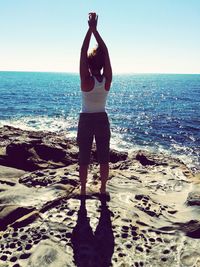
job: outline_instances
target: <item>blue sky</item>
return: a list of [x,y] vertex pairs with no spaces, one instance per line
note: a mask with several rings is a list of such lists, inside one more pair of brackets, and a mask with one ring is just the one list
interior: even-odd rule
[[[99,15],[99,22],[98,29],[109,49],[114,73],[200,73],[200,0],[126,0],[122,1],[116,0],[29,0],[0,0],[1,49],[0,50],[0,70],[52,71],[78,72],[79,68],[79,60],[80,48],[85,34],[87,30],[87,14],[91,11],[96,11]],[[92,46],[96,42],[92,40]]]

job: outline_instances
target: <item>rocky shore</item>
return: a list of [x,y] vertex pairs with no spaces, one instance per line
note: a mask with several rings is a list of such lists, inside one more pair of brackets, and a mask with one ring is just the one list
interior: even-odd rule
[[200,175],[194,173],[182,162],[177,158],[173,158],[163,154],[151,154],[147,151],[140,151],[130,154],[111,149],[110,177],[108,183],[108,189],[111,199],[107,201],[99,195],[99,176],[94,147],[92,154],[92,162],[87,185],[88,191],[86,200],[79,197],[79,181],[77,160],[78,156],[78,149],[75,140],[64,135],[48,132],[39,132],[27,131],[4,125],[0,130],[0,267],[10,266],[15,267],[23,266],[32,267],[62,267],[85,266],[98,267],[119,266],[123,267],[162,266],[181,267],[200,266]]

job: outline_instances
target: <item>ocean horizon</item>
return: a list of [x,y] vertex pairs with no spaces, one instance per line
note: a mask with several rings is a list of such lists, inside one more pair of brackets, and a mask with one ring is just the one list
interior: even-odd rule
[[[200,75],[196,74],[174,74],[152,73],[124,73],[122,74],[114,74],[113,81],[107,104],[107,110],[110,119],[112,136],[111,142],[111,146],[120,150],[131,151],[139,149],[147,149],[153,151],[168,153],[178,157],[195,170],[199,170],[200,152]],[[66,134],[75,137],[77,129],[78,118],[81,108],[81,96],[78,73],[57,72],[7,71],[0,71],[0,126],[9,125],[24,129],[40,131],[66,132]]]
[[[116,75],[155,75],[153,74],[158,75],[200,75],[200,73],[191,73],[185,72],[187,73],[179,72],[181,73],[177,72],[113,72],[113,76]],[[77,71],[68,71],[44,70],[0,70],[0,74],[2,72],[7,72],[30,73],[47,73],[66,74],[75,74],[79,75],[79,72]]]

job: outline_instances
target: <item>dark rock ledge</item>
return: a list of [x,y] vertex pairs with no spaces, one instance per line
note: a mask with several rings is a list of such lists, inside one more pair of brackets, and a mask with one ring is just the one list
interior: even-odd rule
[[[12,167],[20,169],[27,171],[34,171],[34,170],[50,168],[51,169],[63,167],[68,166],[72,164],[77,163],[78,159],[78,148],[75,139],[69,138],[65,136],[67,135],[48,132],[41,132],[29,131],[23,130],[9,126],[5,126],[0,129],[0,165]],[[126,160],[129,155],[125,152],[119,152],[115,150],[111,150],[110,161],[113,163]],[[96,161],[96,154],[93,149],[92,156],[92,161]]]

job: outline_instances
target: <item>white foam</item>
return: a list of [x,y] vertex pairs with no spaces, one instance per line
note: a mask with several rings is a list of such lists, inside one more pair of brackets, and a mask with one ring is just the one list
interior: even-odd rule
[[29,117],[17,118],[10,119],[0,121],[0,127],[2,127],[5,125],[7,125],[19,128],[23,130],[41,131],[60,132],[67,131],[73,128],[77,127],[77,123],[75,119],[71,117],[67,117],[66,119],[63,115],[63,117],[46,117],[48,116],[33,117],[27,116]]
[[[0,120],[0,127],[7,125],[23,129],[23,130],[44,131],[57,132],[62,133],[66,133],[68,137],[76,137],[77,133],[78,119],[78,115],[76,116],[72,115],[67,117],[62,116],[58,117],[53,117],[55,118],[45,116],[33,117],[13,118],[9,120]],[[155,153],[163,153],[169,156],[175,157],[181,160],[189,167],[198,170],[199,168],[198,156],[194,156],[192,149],[176,143],[172,143],[171,148],[167,149],[157,143],[152,145],[149,144],[139,145],[135,142],[130,142],[124,139],[124,134],[113,131],[111,138],[111,148],[121,151],[125,151],[130,153],[130,154],[135,152],[139,150],[146,150]]]
[[166,155],[167,156],[177,158],[179,159],[190,168],[194,170],[199,171],[200,169],[199,167],[198,156],[194,156],[192,149],[187,147],[176,144],[172,144],[170,149],[166,149],[161,145],[157,143],[152,146],[148,144],[146,145],[138,145],[137,143],[129,142],[125,141],[122,134],[116,133],[112,133],[111,143],[111,147],[118,150],[128,152],[130,155],[133,154],[139,150],[145,150],[150,152],[151,153],[161,153]]

